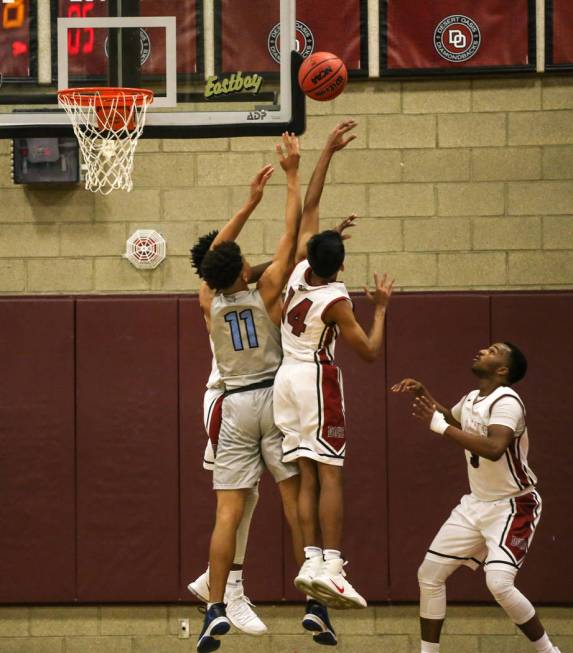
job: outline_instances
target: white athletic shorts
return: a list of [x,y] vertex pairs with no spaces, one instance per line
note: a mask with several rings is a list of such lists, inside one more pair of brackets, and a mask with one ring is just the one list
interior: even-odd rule
[[483,501],[471,494],[465,495],[435,537],[425,557],[437,563],[466,565],[475,570],[482,565],[507,569],[507,565],[518,570],[522,565],[530,546],[541,516],[542,506],[541,499],[535,488],[517,496],[493,501]]
[[256,486],[265,468],[270,471],[277,484],[299,473],[295,464],[287,464],[282,461],[282,434],[273,422],[273,388],[271,386],[221,394],[217,398],[213,397],[207,420],[209,438],[213,454],[213,486],[215,490],[234,489],[248,489]]
[[284,435],[283,446],[283,462],[289,462],[303,457],[331,465],[342,466],[344,461],[346,446],[345,412],[342,375],[338,367],[332,364],[320,364],[301,362],[283,362],[275,377],[274,392],[274,408],[275,422]]

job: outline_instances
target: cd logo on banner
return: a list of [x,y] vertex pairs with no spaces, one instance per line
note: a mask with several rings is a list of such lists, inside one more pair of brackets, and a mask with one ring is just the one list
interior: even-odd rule
[[450,62],[461,63],[471,59],[478,51],[481,45],[481,34],[477,23],[469,17],[462,15],[450,15],[441,21],[434,31],[434,45],[439,55]]
[[[296,51],[300,53],[304,59],[314,52],[315,42],[314,35],[309,27],[301,21],[296,20]],[[268,37],[268,49],[271,56],[275,62],[280,63],[280,23],[277,23],[272,29]]]

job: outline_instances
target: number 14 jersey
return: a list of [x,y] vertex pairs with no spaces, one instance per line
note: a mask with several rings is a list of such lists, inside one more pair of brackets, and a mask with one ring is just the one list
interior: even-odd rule
[[311,268],[306,259],[296,266],[289,280],[283,311],[281,328],[282,344],[285,362],[334,362],[335,341],[338,335],[338,328],[333,324],[325,324],[324,319],[325,312],[338,301],[351,301],[344,282],[332,282],[324,285],[316,286],[310,284]]

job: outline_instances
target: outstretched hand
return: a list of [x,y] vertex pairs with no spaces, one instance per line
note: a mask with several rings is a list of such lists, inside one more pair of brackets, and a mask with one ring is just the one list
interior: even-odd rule
[[260,170],[252,181],[250,187],[250,200],[255,203],[259,203],[263,196],[265,186],[272,176],[274,172],[274,168],[271,164],[267,164]]
[[426,396],[419,396],[415,398],[412,407],[412,415],[417,419],[428,427],[430,427],[433,415],[436,410],[436,405],[431,402]]
[[367,287],[364,287],[365,295],[376,307],[387,308],[392,294],[394,280],[388,280],[387,274],[385,273],[381,280],[377,272],[374,275],[375,288],[372,293]]
[[411,392],[418,396],[425,394],[425,386],[420,382],[414,379],[410,378],[406,378],[391,387],[391,391],[397,393]]
[[336,152],[342,150],[351,142],[357,138],[357,136],[353,134],[346,138],[345,135],[357,126],[357,122],[352,119],[348,119],[339,123],[331,132],[329,135],[326,146],[331,152]]
[[334,230],[340,234],[343,240],[347,240],[351,238],[351,234],[345,234],[344,232],[349,229],[355,227],[355,220],[359,217],[355,214],[352,214],[347,218],[342,221]]
[[282,144],[277,144],[276,149],[282,169],[288,174],[298,170],[300,158],[299,140],[294,133],[290,134],[286,132],[282,134]]

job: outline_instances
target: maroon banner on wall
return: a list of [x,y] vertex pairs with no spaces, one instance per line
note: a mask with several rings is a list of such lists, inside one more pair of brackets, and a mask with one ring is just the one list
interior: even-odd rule
[[473,0],[442,0],[431,2],[427,0],[382,0],[380,16],[381,20],[381,75],[471,72],[505,69],[514,70],[535,70],[535,0],[482,0],[478,3]]
[[[270,3],[266,0],[250,0],[248,12],[243,5],[235,0],[216,0],[216,34],[215,57],[217,70],[221,72],[249,71],[266,72],[279,72],[280,46],[279,3]],[[297,5],[297,48],[305,58],[314,52],[325,51],[336,53],[344,62],[352,75],[366,75],[368,71],[367,30],[367,0],[341,0],[334,5],[328,0],[298,0]]]
[[563,68],[566,67],[573,67],[573,3],[569,0],[547,0],[546,27],[546,62],[548,68],[555,67]]

